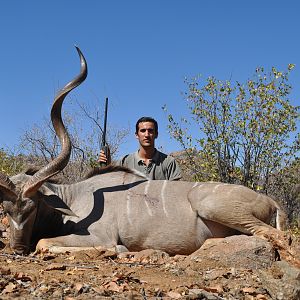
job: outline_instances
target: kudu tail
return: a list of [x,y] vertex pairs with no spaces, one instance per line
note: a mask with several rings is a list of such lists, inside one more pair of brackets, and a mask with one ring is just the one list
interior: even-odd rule
[[276,229],[283,231],[285,231],[287,228],[287,216],[283,209],[278,203],[274,201],[274,205],[276,208]]

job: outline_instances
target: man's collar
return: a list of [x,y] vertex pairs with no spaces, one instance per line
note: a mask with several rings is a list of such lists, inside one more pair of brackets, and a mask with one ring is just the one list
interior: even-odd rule
[[[149,160],[152,161],[157,162],[159,158],[159,152],[155,147],[155,151],[153,157]],[[138,149],[135,153],[135,156],[138,162],[143,162],[143,160],[139,155],[139,151]]]
[[155,147],[155,151],[154,154],[152,158],[152,161],[157,162],[158,162],[159,158],[159,152]]

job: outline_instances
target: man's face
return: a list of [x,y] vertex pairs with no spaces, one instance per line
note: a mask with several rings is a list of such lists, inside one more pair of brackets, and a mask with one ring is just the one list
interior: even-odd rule
[[137,134],[136,132],[136,137],[139,141],[140,145],[143,147],[154,147],[155,141],[156,136],[157,138],[157,133],[155,132],[155,128],[154,123],[150,122],[142,122],[138,124],[139,128]]

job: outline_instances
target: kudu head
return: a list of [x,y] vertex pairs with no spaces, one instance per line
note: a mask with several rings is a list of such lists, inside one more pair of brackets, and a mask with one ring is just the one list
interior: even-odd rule
[[82,83],[85,79],[87,75],[87,66],[86,61],[79,48],[76,47],[80,58],[81,68],[79,75],[61,89],[55,97],[51,112],[51,118],[53,126],[61,144],[61,152],[55,159],[40,169],[32,176],[24,182],[15,183],[8,177],[4,174],[0,172],[0,204],[2,201],[4,210],[7,214],[10,225],[10,244],[12,249],[19,254],[25,254],[29,252],[32,232],[39,203],[41,194],[39,190],[45,181],[58,173],[64,169],[68,163],[71,152],[71,141],[62,120],[61,112],[62,104],[67,94]]

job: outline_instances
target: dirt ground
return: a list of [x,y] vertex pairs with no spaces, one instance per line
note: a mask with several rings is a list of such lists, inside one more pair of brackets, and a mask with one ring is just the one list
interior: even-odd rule
[[177,299],[181,298],[198,299],[272,299],[259,280],[259,274],[250,269],[226,269],[217,267],[213,269],[203,266],[197,271],[182,268],[178,266],[176,260],[184,259],[184,257],[169,259],[164,262],[147,260],[137,261],[132,261],[128,258],[119,258],[113,253],[103,251],[93,251],[54,255],[47,254],[22,257],[5,253],[0,254],[1,265],[0,269],[1,277],[0,283],[1,299],[17,298],[22,299],[93,299],[114,299],[123,298],[139,299],[164,298]]
[[[0,272],[1,276],[0,283],[0,299],[93,299],[219,299],[275,299],[265,287],[262,270],[242,268],[219,268],[217,260],[214,268],[200,264],[195,267],[182,268],[179,263],[189,258],[183,256],[169,257],[164,252],[149,250],[135,254],[133,253],[118,255],[114,251],[104,250],[96,250],[53,255],[48,253],[38,254],[32,254],[28,256],[18,256],[12,253],[5,247],[0,253]],[[270,267],[263,271],[278,277],[276,268]]]
[[[9,248],[8,236],[2,227],[2,236],[0,240],[0,299],[102,299],[247,299],[259,299],[263,300],[274,299],[297,299],[298,295],[293,291],[290,298],[281,293],[281,289],[276,290],[277,280],[282,283],[284,278],[281,267],[279,268],[274,264],[265,268],[249,268],[223,267],[219,260],[215,260],[214,265],[206,263],[205,259],[201,262],[192,262],[188,256],[181,256],[169,257],[165,252],[150,250],[145,250],[141,252],[116,254],[113,250],[99,249],[61,254],[40,253],[27,256],[19,256],[13,253]],[[296,286],[298,281],[300,287],[300,269],[298,273],[292,275]],[[275,286],[265,283],[275,281]]]

